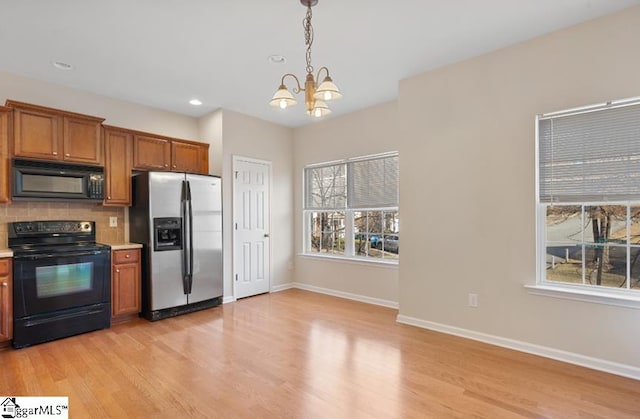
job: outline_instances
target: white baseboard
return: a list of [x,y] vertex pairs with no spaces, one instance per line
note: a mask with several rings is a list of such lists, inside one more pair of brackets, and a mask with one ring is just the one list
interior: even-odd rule
[[365,296],[326,288],[319,287],[302,283],[293,282],[289,288],[295,288],[324,294],[333,296],[357,301],[377,305],[395,309],[398,309],[398,302]]
[[223,299],[222,303],[225,304],[235,302],[236,300],[234,296],[225,296],[227,297],[223,297]]
[[292,283],[288,283],[286,284],[276,285],[271,287],[271,292],[278,292],[294,288],[294,284]]
[[640,380],[640,368],[564,351],[547,347],[478,332],[424,320],[402,315],[397,315],[397,322],[435,331],[470,339],[548,358],[630,378]]

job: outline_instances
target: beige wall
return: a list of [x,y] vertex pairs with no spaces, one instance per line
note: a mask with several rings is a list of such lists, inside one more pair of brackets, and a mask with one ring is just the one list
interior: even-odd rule
[[[231,160],[233,155],[237,155],[272,161],[273,180],[272,201],[272,286],[291,283],[293,265],[292,182],[292,130],[254,118],[233,112],[220,110],[198,119],[76,90],[15,75],[0,72],[0,103],[7,99],[11,99],[105,118],[105,124],[181,138],[198,140],[210,143],[210,173],[223,176],[224,188],[225,256],[225,278],[224,289],[225,297],[232,296],[231,238],[232,206]],[[7,246],[7,222],[22,220],[68,218],[96,219],[98,240],[107,243],[123,242],[126,237],[126,213],[124,209],[72,203],[30,203],[0,204],[0,249]],[[117,228],[108,227],[108,216],[116,216],[120,219]]]
[[233,220],[232,216],[233,202],[233,184],[232,163],[233,155],[268,161],[272,164],[271,182],[272,186],[271,197],[271,286],[276,287],[283,284],[289,284],[292,280],[293,231],[292,200],[293,189],[292,182],[293,177],[292,166],[292,130],[272,123],[231,111],[223,110],[222,114],[223,154],[222,166],[224,242],[229,245],[225,247],[224,258],[224,297],[231,297],[233,293],[232,269],[233,253],[231,246],[233,234]]
[[[148,107],[84,92],[7,73],[0,72],[0,104],[4,104],[6,98],[105,118],[106,124],[141,130],[164,135],[190,139],[198,139],[198,122],[192,118]],[[10,205],[0,204],[0,248],[5,248],[7,244],[7,222],[27,220],[74,219],[96,221],[97,240],[104,243],[117,243],[125,241],[127,227],[124,208],[107,207],[91,204],[49,202],[16,202]],[[109,216],[118,216],[118,227],[108,227]]]
[[68,88],[61,86],[3,72],[0,72],[0,104],[4,104],[5,100],[9,99],[100,117],[105,118],[105,124],[131,129],[180,138],[198,140],[198,122],[193,118],[154,108]]
[[[398,150],[397,102],[391,102],[340,117],[326,120],[295,129],[294,134],[294,164],[293,177],[295,226],[295,251],[301,253],[303,248],[302,213],[302,179],[304,165]],[[295,259],[295,282],[307,286],[328,289],[339,294],[346,293],[377,300],[381,303],[398,303],[398,267],[333,260],[297,255]],[[400,170],[402,175],[403,156],[400,155]],[[404,263],[402,254],[400,263]]]
[[223,110],[217,110],[198,119],[198,123],[199,141],[210,143],[209,152],[209,173],[214,175],[221,176],[222,174],[223,150]]
[[[292,130],[232,111],[217,111],[198,120],[176,114],[11,75],[0,72],[0,102],[7,98],[104,117],[108,124],[182,138],[203,139],[211,144],[211,173],[222,175],[224,184],[225,272],[225,297],[232,297],[232,159],[234,155],[272,161],[272,287],[294,283],[385,302],[399,302],[401,316],[517,340],[633,366],[640,366],[637,350],[640,345],[640,324],[636,310],[529,295],[522,285],[535,283],[534,116],[539,113],[631,96],[640,96],[638,40],[640,36],[640,6],[604,18],[476,58],[401,81],[399,100]],[[401,209],[403,250],[399,268],[350,262],[337,262],[302,256],[302,169],[306,164],[390,151],[400,151]],[[6,246],[6,222],[21,219],[96,218],[99,241],[119,241],[124,229],[109,229],[104,225],[110,216],[123,217],[124,211],[81,204],[17,203],[0,207],[0,247]],[[479,308],[472,309],[466,306],[468,292],[479,294]]]
[[[531,343],[633,366],[640,367],[640,324],[637,310],[529,295],[522,285],[535,283],[535,165],[534,118],[536,114],[621,98],[640,96],[638,41],[640,37],[640,6],[625,11],[489,54],[401,81],[399,94],[401,177],[401,197],[403,254],[400,272],[400,315]],[[479,308],[467,308],[467,293],[479,294]]]

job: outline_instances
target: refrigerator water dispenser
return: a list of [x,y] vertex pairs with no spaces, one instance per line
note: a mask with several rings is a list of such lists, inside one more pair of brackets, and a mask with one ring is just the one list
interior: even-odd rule
[[154,234],[154,251],[178,250],[182,249],[182,218],[168,218],[153,218]]

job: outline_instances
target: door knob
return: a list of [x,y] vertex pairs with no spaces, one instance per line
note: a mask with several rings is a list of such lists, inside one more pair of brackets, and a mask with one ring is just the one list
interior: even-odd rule
[[269,236],[268,232],[267,234],[266,232],[264,235],[265,238],[268,238]]

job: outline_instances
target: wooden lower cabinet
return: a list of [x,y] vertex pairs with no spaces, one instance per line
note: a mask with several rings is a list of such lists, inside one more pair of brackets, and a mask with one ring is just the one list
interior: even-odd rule
[[116,250],[112,251],[112,322],[117,322],[126,320],[137,316],[141,309],[141,280],[140,249],[131,249],[127,250]]
[[4,346],[8,346],[9,342],[12,337],[12,322],[13,318],[12,307],[12,259],[8,258],[2,258],[0,261],[0,347]]

